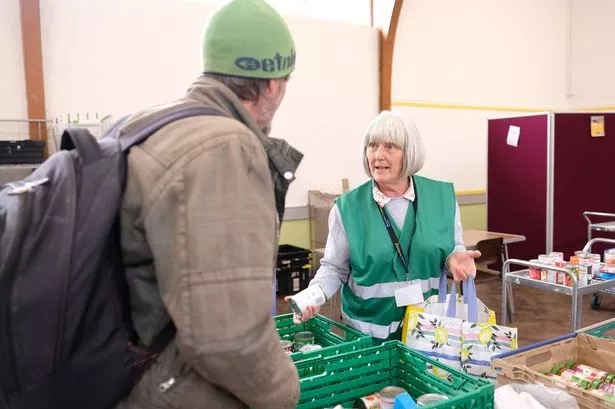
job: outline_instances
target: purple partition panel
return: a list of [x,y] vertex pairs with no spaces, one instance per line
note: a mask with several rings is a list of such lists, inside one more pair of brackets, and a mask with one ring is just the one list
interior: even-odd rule
[[[554,131],[554,232],[553,236],[554,250],[564,252],[567,258],[576,250],[580,250],[587,241],[587,224],[582,215],[584,211],[615,213],[615,114],[590,113],[555,113]],[[592,115],[605,116],[605,137],[591,137],[590,119]],[[605,246],[596,244],[593,250],[602,250]],[[594,237],[609,236],[595,232]],[[594,217],[596,222],[603,221]]]
[[[488,166],[487,189],[487,223],[489,231],[526,235],[527,241],[509,246],[509,257],[530,260],[546,250],[546,206],[548,114],[489,120],[488,125]],[[520,127],[520,135],[517,147],[507,145],[507,133],[511,125]]]

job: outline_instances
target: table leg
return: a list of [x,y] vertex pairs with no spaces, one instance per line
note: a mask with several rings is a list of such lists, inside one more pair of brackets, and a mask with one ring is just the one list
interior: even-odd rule
[[[510,319],[512,322],[513,316],[514,312],[515,314],[514,300],[512,290],[512,284],[507,282],[505,283],[501,283],[506,286],[506,290],[508,294],[509,299],[507,308],[509,309],[510,313]],[[504,244],[504,256],[505,260],[508,260],[509,256],[508,252],[508,248],[506,244]]]
[[501,316],[500,323],[503,325],[507,325],[508,321],[508,301],[507,303],[508,290],[507,292],[508,286],[506,280],[506,275],[503,267],[502,270],[502,295]]
[[580,328],[582,317],[582,300],[583,296],[578,294],[578,292],[575,293],[577,294],[573,294],[572,301],[572,330],[575,331]]

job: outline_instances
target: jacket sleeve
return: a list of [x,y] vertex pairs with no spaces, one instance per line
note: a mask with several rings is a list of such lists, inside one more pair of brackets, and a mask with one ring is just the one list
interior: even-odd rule
[[299,395],[298,375],[292,361],[283,350],[271,316],[272,288],[277,239],[277,219],[272,184],[265,153],[251,135],[225,135],[224,140],[191,150],[187,163],[179,169],[166,172],[168,179],[159,182],[160,194],[144,217],[148,241],[152,249],[162,298],[177,328],[176,343],[186,362],[208,381],[225,389],[252,408],[295,408]]

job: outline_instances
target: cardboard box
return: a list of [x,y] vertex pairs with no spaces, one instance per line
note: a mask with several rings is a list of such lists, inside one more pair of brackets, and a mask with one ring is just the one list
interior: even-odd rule
[[525,347],[510,355],[506,354],[501,358],[497,358],[492,361],[492,367],[498,372],[497,381],[499,386],[510,383],[524,383],[543,384],[550,387],[558,387],[565,390],[576,399],[579,407],[586,409],[605,408],[615,408],[615,401],[608,401],[589,391],[564,382],[561,378],[544,375],[543,372],[548,372],[557,364],[564,363],[571,359],[578,363],[585,364],[610,373],[615,373],[615,340],[594,337],[584,334],[570,334],[568,338],[558,337],[553,342],[545,341],[535,347],[531,346]]
[[310,190],[308,193],[308,198],[310,218],[310,249],[324,248],[325,247],[328,234],[328,220],[331,208],[332,208],[339,193],[328,193],[314,190]]

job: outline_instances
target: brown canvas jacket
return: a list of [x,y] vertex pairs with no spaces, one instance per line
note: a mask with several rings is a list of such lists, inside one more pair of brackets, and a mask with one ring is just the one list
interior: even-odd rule
[[178,104],[206,106],[220,111],[224,116],[200,116],[179,120],[159,130],[140,146],[133,147],[129,153],[127,183],[122,207],[121,222],[123,254],[128,276],[134,327],[143,343],[147,345],[172,318],[178,334],[119,407],[135,409],[165,408],[196,409],[238,408],[271,409],[295,408],[299,395],[298,376],[293,364],[282,348],[271,317],[272,291],[279,223],[284,206],[284,196],[302,155],[283,141],[265,137],[232,92],[220,83],[201,77],[192,86],[185,97],[172,104],[152,108],[135,115],[123,126],[124,133]]

